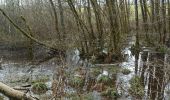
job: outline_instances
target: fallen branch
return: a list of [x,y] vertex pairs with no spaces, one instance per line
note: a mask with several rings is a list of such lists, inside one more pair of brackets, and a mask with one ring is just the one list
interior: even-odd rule
[[31,96],[26,94],[26,93],[16,90],[6,85],[1,82],[0,83],[0,93],[1,93],[10,98],[10,99],[19,100],[37,100],[37,99]]
[[26,32],[22,29],[9,17],[4,11],[4,9],[3,11],[0,7],[0,11],[7,20],[18,30],[25,36],[35,42],[48,48],[55,50],[57,50],[57,48],[55,48],[55,47],[51,45],[38,40],[39,39],[37,39],[33,37],[28,33]]
[[30,87],[13,87],[14,91],[15,90],[25,91],[30,90]]
[[116,63],[114,64],[94,64],[93,68],[94,67],[111,67],[115,66],[115,67],[119,65],[121,63]]

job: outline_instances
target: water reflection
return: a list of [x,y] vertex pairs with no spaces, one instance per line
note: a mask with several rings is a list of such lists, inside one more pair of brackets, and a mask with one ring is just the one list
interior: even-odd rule
[[[138,65],[137,70],[137,75],[141,75],[140,76],[142,80],[142,85],[144,86],[145,96],[142,98],[145,100],[149,100],[149,99],[153,100],[157,99],[158,100],[164,100],[162,99],[169,100],[170,98],[167,96],[170,95],[170,83],[169,85],[166,79],[168,74],[169,73],[166,73],[167,62],[170,61],[169,57],[165,54],[152,52],[149,50],[144,49],[143,51],[139,53],[139,56],[137,61]],[[117,86],[121,85],[121,87],[118,87],[118,91],[123,94],[120,100],[133,100],[134,98],[128,93],[128,89],[130,86],[129,81],[135,74],[135,58],[131,53],[130,49],[133,44],[134,44],[134,40],[132,39],[124,50],[123,52],[127,57],[126,61],[121,63],[120,65],[122,68],[126,68],[130,70],[132,72],[131,73],[127,75],[123,75],[122,73],[118,73],[116,78],[114,79],[117,79]],[[2,66],[4,70],[2,72],[0,69],[0,81],[6,82],[7,81],[21,77],[25,75],[28,75],[27,68],[28,70],[31,66],[8,63],[9,64],[2,64]],[[49,75],[52,79],[52,73],[54,73],[56,65],[50,65],[49,63],[42,66],[39,66],[33,69],[35,71],[33,72],[32,73],[33,77],[43,75]],[[76,49],[68,53],[67,62],[71,64],[69,65],[75,66],[79,65],[88,66],[88,61],[84,60],[85,61],[80,62],[80,56],[79,58],[80,53],[79,53],[78,49]],[[98,99],[94,100],[99,100],[99,98],[101,99],[98,93],[94,92],[94,97]],[[107,75],[109,74],[107,70],[104,69],[102,74]],[[47,83],[51,86],[51,82],[49,80]],[[89,76],[87,73],[86,80],[87,78],[88,80]],[[123,92],[122,93],[121,88],[124,88]],[[68,68],[72,69],[72,66]],[[94,80],[96,79],[92,79],[90,80]]]
[[152,52],[144,51],[142,55],[143,66],[142,64],[141,69],[142,69],[141,71],[141,75],[142,83],[145,87],[145,95],[144,99],[147,100],[149,99],[154,100],[164,100],[162,99],[169,100],[164,98],[164,93],[167,82],[167,80],[166,67],[167,67],[165,63],[168,63],[166,62],[167,60],[166,55],[163,53]]

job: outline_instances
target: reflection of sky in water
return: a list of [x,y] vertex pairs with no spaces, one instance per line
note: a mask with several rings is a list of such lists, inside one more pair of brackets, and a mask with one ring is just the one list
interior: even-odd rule
[[164,91],[165,99],[166,100],[170,100],[170,83],[166,85],[168,86],[165,87],[165,93]]
[[[130,74],[126,75],[125,75],[121,73],[120,72],[117,76],[117,84],[119,84],[122,86],[120,87],[119,87],[118,91],[121,92],[123,92],[123,94],[122,98],[118,99],[121,100],[130,100],[133,98],[130,96],[128,96],[128,88],[130,87],[129,80],[133,77],[135,73],[134,74],[135,70],[135,57],[132,55],[130,50],[131,46],[135,44],[135,41],[133,37],[132,37],[126,48],[122,51],[123,54],[127,56],[127,61],[121,63],[120,65],[122,68],[126,68],[130,70],[131,72]],[[121,89],[122,88],[125,90],[121,91]]]
[[[19,81],[23,79],[28,78],[36,79],[37,77],[46,76],[51,76],[50,78],[52,77],[53,69],[54,66],[49,66],[45,65],[35,66],[37,67],[32,69],[33,68],[31,68],[32,66],[30,66],[22,64],[8,63],[10,64],[2,64],[3,70],[0,70],[0,82],[9,83],[15,81]],[[33,70],[30,71],[32,72],[27,72],[30,68]]]
[[127,48],[125,48],[125,50],[124,54],[127,54],[128,56],[128,57],[127,61],[120,64],[121,67],[129,69],[132,71],[134,71],[135,63],[135,58],[136,57],[132,56],[131,51]]

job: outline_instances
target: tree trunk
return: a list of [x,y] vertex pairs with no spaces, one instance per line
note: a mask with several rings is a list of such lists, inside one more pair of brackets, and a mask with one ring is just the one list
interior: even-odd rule
[[138,11],[138,0],[135,0],[135,14],[136,28],[136,37],[135,50],[135,74],[137,74],[138,70],[138,65],[139,51],[139,31],[138,33],[139,29],[139,24]]
[[51,0],[49,0],[54,14],[55,26],[56,31],[58,34],[59,40],[61,40],[61,35],[59,29],[58,22],[58,18],[55,6],[53,1]]
[[100,50],[98,51],[103,50],[104,45],[103,34],[104,33],[103,28],[103,22],[102,21],[100,8],[99,3],[98,5],[97,0],[90,0],[94,11],[96,22],[97,29],[98,33],[98,37],[99,41],[98,40],[99,44],[100,47],[99,48]]
[[64,19],[65,15],[64,17],[64,12],[61,0],[58,0],[59,7],[57,8],[59,8],[60,16],[60,20],[62,32],[62,38],[65,39],[66,32],[65,31],[65,23],[64,25],[65,17]]
[[162,20],[163,18],[162,25],[162,30],[163,36],[161,37],[162,39],[162,43],[165,44],[166,38],[166,7],[165,0],[162,0],[162,18],[163,16]]
[[168,23],[167,21],[168,25],[168,31],[169,35],[168,33],[170,39],[170,0],[167,0],[168,4]]
[[0,93],[1,93],[10,98],[10,99],[19,100],[35,100],[37,99],[33,97],[25,94],[26,93],[16,90],[15,90],[12,88],[6,85],[1,82],[0,83]]
[[86,32],[89,33],[89,31],[87,27],[83,21],[80,17],[78,13],[79,12],[77,12],[72,0],[68,0],[67,2],[70,8],[73,13],[76,20],[76,22],[80,27],[80,28],[82,31],[82,33],[84,41],[83,41],[85,45],[85,53],[89,54],[87,53],[89,53],[87,39],[88,41],[87,37]]

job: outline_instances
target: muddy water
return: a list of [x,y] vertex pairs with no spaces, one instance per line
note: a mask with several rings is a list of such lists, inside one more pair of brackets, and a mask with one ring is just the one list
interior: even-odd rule
[[156,100],[154,99],[161,100],[169,100],[169,93],[166,91],[169,91],[168,86],[169,88],[169,84],[168,77],[169,77],[168,73],[169,67],[167,54],[156,52],[151,52],[153,51],[149,52],[148,53],[148,60],[145,72],[146,74],[144,75],[145,81],[144,83],[146,92],[145,97],[146,100],[149,99],[151,99]]
[[[30,65],[23,63],[25,64],[21,63],[3,63],[2,66],[3,70],[0,70],[0,81],[12,87],[18,87],[31,84],[32,82],[41,80],[45,80],[45,82],[49,89],[51,88],[51,82],[53,74],[55,70],[56,66],[53,61],[52,62],[44,63],[43,65],[35,66]],[[40,98],[42,97],[42,98],[46,97],[47,98],[49,94],[50,95],[51,95],[51,91],[47,91],[47,93],[43,95],[37,95],[39,96],[35,95]],[[7,98],[4,100],[8,100]],[[44,100],[48,100],[49,99],[46,99]]]
[[[12,87],[16,87],[30,84],[35,81],[42,80],[46,80],[46,83],[49,89],[51,86],[51,81],[54,72],[57,65],[55,62],[57,62],[55,58],[51,60],[48,62],[44,62],[43,64],[39,65],[31,65],[29,55],[29,49],[25,46],[28,46],[24,43],[13,43],[15,44],[7,43],[2,43],[1,41],[0,46],[0,68],[1,66],[2,70],[0,70],[0,82],[2,82]],[[49,50],[43,47],[36,44],[35,44],[33,48],[34,56],[34,61],[38,61],[48,56],[48,54]],[[50,94],[51,92],[52,91],[48,91],[47,94]],[[4,100],[8,100],[7,98]]]
[[[10,61],[13,62],[21,62],[21,63],[25,61],[28,62],[30,59],[30,48],[28,48],[28,43],[24,42],[9,43],[7,42],[0,42],[0,58],[3,58],[3,61],[6,62]],[[42,46],[37,44],[33,44],[32,48],[32,52],[34,56],[34,60],[37,60],[45,58],[47,55],[48,57],[48,54],[49,50]]]
[[[28,49],[22,45],[19,48],[21,49],[14,49],[18,47],[7,44],[5,45],[9,45],[6,47],[2,46],[2,43],[0,47],[0,51],[1,49],[0,57],[4,58],[3,59],[3,63],[2,61],[1,66],[3,70],[0,70],[0,81],[12,87],[20,86],[29,84],[33,81],[39,80],[42,79],[47,78],[46,84],[47,84],[49,88],[51,87],[51,83],[52,77],[55,72],[57,64],[54,63],[56,62],[55,58],[51,60],[48,62],[42,63],[44,64],[33,66],[35,65],[30,65],[29,61]],[[117,76],[117,84],[118,84],[122,83],[120,84],[125,87],[122,88],[128,89],[129,85],[128,81],[129,81],[134,74],[134,56],[131,55],[130,48],[134,43],[134,37],[129,37],[127,46],[123,52],[127,55],[127,61],[120,64],[121,67],[130,69],[132,72],[132,73],[128,75],[124,75],[120,73]],[[49,50],[42,49],[38,47],[35,46],[34,49],[35,54],[35,58],[42,58],[46,56],[48,51]],[[77,64],[79,58],[78,55],[79,55],[78,52],[73,52],[77,55],[72,54],[68,56],[68,59],[71,59],[73,66],[76,64]],[[49,99],[48,96],[50,96],[51,92],[52,91],[49,91],[45,94],[40,96],[40,98],[44,98],[42,99],[47,100]],[[96,92],[94,91],[93,93],[95,100],[99,100],[101,99],[100,95]],[[82,65],[85,66],[90,65],[85,63]],[[107,72],[107,69],[106,71],[104,70],[103,72]],[[125,95],[123,96],[126,96],[126,92]]]
[[[143,47],[142,51],[139,53],[138,66],[137,75],[141,77],[142,81],[142,83],[144,86],[144,91],[145,95],[141,98],[144,100],[150,100],[148,99],[155,100],[169,100],[170,98],[170,85],[168,80],[167,80],[169,76],[168,77],[169,70],[168,72],[169,66],[170,56],[167,54],[158,53],[153,51],[153,48],[149,48]],[[126,68],[132,71],[129,75],[123,75],[122,73],[118,73],[117,78],[117,84],[119,92],[123,95],[118,99],[123,100],[132,100],[136,99],[128,92],[128,90],[130,87],[129,81],[134,75],[135,77],[135,58],[131,53],[130,48],[135,42],[135,38],[134,40],[132,36],[130,39],[129,37],[130,42],[128,42],[127,46],[124,50],[124,54],[128,55],[126,61],[120,64],[120,65],[122,68]]]
[[[0,70],[0,81],[12,87],[19,86],[21,86],[25,84],[30,84],[30,81],[32,81],[44,78],[45,77],[49,78],[49,79],[46,83],[50,89],[51,85],[51,82],[53,74],[55,71],[57,65],[55,63],[55,59],[51,60],[50,61],[50,62],[43,63],[42,65],[37,66],[29,65],[29,61],[27,53],[27,48],[23,47],[22,48],[24,49],[18,49],[20,50],[14,49],[10,49],[10,53],[9,55],[9,50],[5,50],[10,48],[6,48],[2,49],[1,56],[3,56],[3,58],[5,58],[3,63],[1,65],[3,69],[4,70]],[[120,100],[123,99],[127,98],[128,92],[127,93],[124,91],[128,91],[129,86],[129,81],[132,77],[134,74],[134,60],[135,60],[134,56],[132,56],[130,49],[130,47],[134,44],[135,40],[135,38],[133,37],[129,37],[127,46],[126,47],[123,52],[127,56],[127,60],[119,65],[123,68],[125,68],[129,69],[133,72],[128,75],[124,75],[120,73],[117,76],[117,83],[118,87],[120,84],[122,89],[123,88],[126,90],[123,90],[124,94]],[[77,63],[79,59],[79,54],[76,49],[75,52],[74,52],[68,56],[68,62],[71,63],[72,66],[75,66]],[[101,100],[100,94],[99,93],[94,91],[92,94],[95,99],[96,100]],[[48,100],[48,94],[50,97],[51,91],[48,91],[46,94],[39,96],[46,100]],[[40,58],[42,58],[41,56],[43,55],[40,55],[47,52],[47,51],[37,48],[34,50],[40,50],[40,53],[38,53]],[[84,60],[83,66],[85,66],[90,65],[85,62]],[[103,72],[107,73],[107,70],[103,70]],[[22,62],[19,61],[23,61],[23,58],[26,61]],[[129,95],[128,99],[130,100],[131,98]],[[120,91],[121,92],[122,92],[121,88]],[[17,52],[19,51],[20,53]],[[16,60],[17,57],[17,62]]]
[[129,95],[128,90],[130,86],[129,81],[134,75],[135,73],[135,58],[132,54],[130,50],[131,46],[135,44],[135,38],[133,35],[132,37],[128,37],[127,41],[128,40],[129,41],[125,42],[129,44],[126,44],[126,46],[123,52],[126,56],[127,54],[127,58],[126,61],[121,63],[120,66],[120,67],[128,69],[132,72],[131,73],[127,75],[125,75],[122,73],[118,73],[117,78],[117,80],[118,92],[122,94],[122,96],[118,99],[121,100],[132,100],[132,97]]
[[[4,60],[4,61],[1,65],[3,69],[4,70],[0,70],[0,81],[5,83],[13,87],[16,86],[20,86],[26,84],[30,84],[30,82],[36,80],[41,79],[48,78],[46,82],[49,88],[51,87],[51,83],[52,77],[55,72],[57,65],[55,62],[58,61],[54,58],[48,62],[42,63],[44,64],[34,66],[29,64],[29,60],[27,59],[27,55],[26,53],[27,49],[21,49],[19,50],[19,54],[16,49],[10,49],[10,53],[9,55],[9,49],[7,52],[6,49],[1,48],[2,50],[0,56],[3,56]],[[129,81],[135,74],[135,57],[132,55],[130,50],[131,46],[135,44],[135,38],[134,36],[130,36],[127,40],[125,48],[122,52],[126,57],[126,61],[123,62],[119,64],[120,67],[128,69],[132,72],[131,73],[127,75],[120,73],[117,74],[117,79],[116,84],[118,88],[118,92],[123,95],[118,99],[121,100],[132,100],[136,99],[132,97],[128,91],[128,90],[130,86]],[[150,91],[153,89],[149,90],[149,85],[147,85],[153,82],[148,81],[152,76],[149,71],[149,66],[146,64],[150,61],[149,56],[151,54],[147,54],[147,56],[144,61],[143,58],[144,52],[140,52],[139,56],[138,65],[138,73],[141,77],[142,78],[143,77],[145,88],[144,87],[145,95],[142,100],[148,100],[148,91]],[[70,65],[74,66],[78,63],[79,57],[79,51],[78,53],[76,49],[74,54],[69,54],[68,59],[69,63],[73,63]],[[169,83],[165,85],[165,89],[163,93],[164,95],[164,100],[169,100],[170,98],[170,85]],[[42,50],[39,48],[34,49],[41,52],[37,53],[37,58],[41,58],[45,56],[48,50]],[[50,98],[51,92],[52,91],[48,91],[46,94],[38,96],[39,97],[44,99],[42,100],[47,100]],[[101,100],[101,97],[99,93],[94,91],[92,95],[93,95],[95,99],[93,100]],[[85,63],[82,65],[86,66],[90,64]],[[167,57],[166,61],[170,61],[170,59]],[[107,73],[107,70],[103,70],[104,73]],[[148,49],[143,50],[148,52]],[[19,61],[23,61],[24,58],[25,60],[26,61],[22,62]],[[14,58],[19,58],[15,62],[16,59]],[[162,75],[161,78],[165,78]],[[7,59],[9,58],[13,60],[11,60]],[[41,55],[44,53],[45,55]],[[155,86],[157,85],[159,84],[155,84]]]

